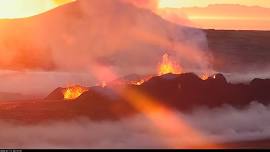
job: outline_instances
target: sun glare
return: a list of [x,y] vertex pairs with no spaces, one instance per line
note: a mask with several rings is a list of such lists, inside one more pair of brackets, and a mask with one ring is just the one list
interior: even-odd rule
[[59,6],[75,1],[76,0],[0,0],[0,19],[5,19],[24,18],[34,16],[48,11]]
[[158,7],[161,8],[177,8],[181,7],[181,4],[179,0],[159,0]]

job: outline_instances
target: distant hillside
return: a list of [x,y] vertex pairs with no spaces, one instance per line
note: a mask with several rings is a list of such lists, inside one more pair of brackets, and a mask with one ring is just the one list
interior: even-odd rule
[[215,69],[219,71],[226,72],[239,72],[255,70],[265,70],[270,64],[270,45],[269,41],[270,37],[270,31],[236,31],[226,30],[228,31],[222,30],[204,30],[207,34],[208,42],[209,47],[212,52],[214,57],[213,64]]
[[33,96],[25,95],[18,93],[1,92],[0,93],[0,101],[8,101],[23,100],[35,98]]

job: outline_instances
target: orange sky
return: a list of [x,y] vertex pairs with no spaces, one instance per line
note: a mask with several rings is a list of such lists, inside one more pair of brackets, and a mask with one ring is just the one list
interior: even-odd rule
[[199,8],[195,7],[187,8],[181,8],[181,12],[187,15],[188,17],[193,23],[196,26],[209,29],[209,28],[218,29],[231,29],[254,30],[270,30],[270,8],[266,8],[255,6],[234,5],[228,4],[227,5],[223,4],[218,4],[220,5],[211,5],[207,7]]
[[[218,29],[239,29],[262,30],[270,30],[270,0],[129,0],[127,1],[153,2],[157,2],[158,10],[171,10],[166,12],[166,14],[158,13],[160,15],[164,18],[177,23],[182,23],[181,17],[185,16],[192,22],[192,26],[209,29],[209,28]],[[0,0],[0,18],[15,18],[30,17],[38,14],[43,13],[51,9],[74,0]]]
[[29,17],[33,16],[37,14],[43,13],[60,5],[70,2],[75,0],[0,0],[0,18],[10,19],[15,18],[20,18]]
[[188,17],[188,19],[192,21],[192,26],[208,29],[225,29],[248,30],[270,30],[270,0],[159,0],[159,8],[162,9],[169,10],[170,12],[174,12],[174,14],[179,14],[181,13]]
[[179,7],[205,7],[212,4],[237,4],[249,6],[254,6],[269,7],[270,9],[270,1],[268,0],[158,0],[160,1],[159,3],[160,7],[181,8]]

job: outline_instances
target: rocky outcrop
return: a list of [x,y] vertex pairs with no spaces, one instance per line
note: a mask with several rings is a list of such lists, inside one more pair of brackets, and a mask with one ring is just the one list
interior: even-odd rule
[[[153,77],[141,85],[127,85],[121,88],[122,89],[122,93],[129,89],[133,89],[151,97],[161,104],[183,111],[189,111],[198,106],[206,106],[211,108],[220,106],[226,104],[240,108],[247,105],[253,101],[257,101],[264,104],[269,104],[270,100],[270,79],[255,79],[248,84],[241,83],[237,84],[229,83],[222,74],[217,74],[212,77],[210,77],[206,80],[203,80],[193,73],[185,73],[183,74],[169,74]],[[100,107],[104,109],[101,111],[108,111],[112,107],[117,107],[120,109],[131,109],[131,107],[121,93],[112,87],[109,86],[105,87],[100,87],[96,86],[91,88],[76,100],[79,103],[87,104],[91,107]],[[56,100],[63,99],[61,88],[58,88],[46,98],[49,99],[54,99]]]

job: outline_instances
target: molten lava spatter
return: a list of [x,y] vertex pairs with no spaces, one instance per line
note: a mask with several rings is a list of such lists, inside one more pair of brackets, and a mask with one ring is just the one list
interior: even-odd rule
[[203,73],[205,74],[200,75],[200,77],[202,80],[206,80],[211,76],[207,73]]
[[144,80],[139,80],[141,81],[133,82],[131,83],[134,85],[140,85],[144,83],[146,81]]
[[202,73],[199,75],[202,80],[206,80],[210,78],[211,78],[215,79],[216,77],[215,73],[214,75],[215,72],[211,70],[207,70],[206,72]]
[[158,72],[159,76],[162,75],[171,73],[174,74],[178,74],[182,73],[183,70],[182,69],[180,66],[181,65],[179,65],[170,59],[168,54],[167,53],[163,55],[163,58],[161,64],[159,65]]
[[70,87],[66,88],[63,92],[64,98],[66,100],[73,100],[81,96],[84,92],[88,91],[89,90],[85,88],[80,86],[72,86],[74,87]]

